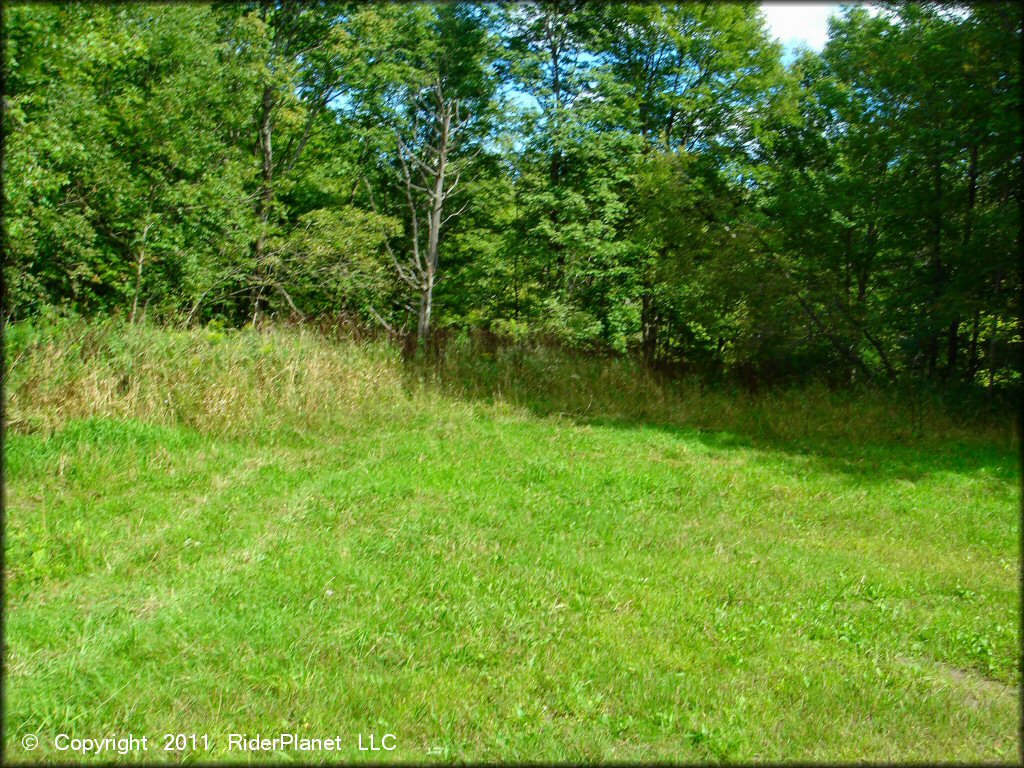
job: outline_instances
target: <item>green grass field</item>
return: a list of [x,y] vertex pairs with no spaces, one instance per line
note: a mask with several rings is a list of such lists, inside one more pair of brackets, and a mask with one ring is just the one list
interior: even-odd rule
[[[79,328],[61,338],[39,331],[9,334],[6,451],[5,754],[10,761],[299,759],[303,761],[868,760],[1019,760],[1020,472],[1008,421],[976,430],[935,417],[913,436],[878,426],[903,415],[881,401],[857,407],[814,393],[725,412],[725,399],[626,385],[611,363],[599,364],[554,400],[555,385],[569,375],[549,360],[547,380],[533,369],[533,396],[493,359],[489,382],[454,386],[455,362],[447,375],[409,377],[386,351],[281,331],[266,335]],[[228,752],[227,734],[283,734],[343,738],[342,752]],[[131,733],[151,739],[145,755],[84,757],[54,748],[59,733],[94,738]],[[212,750],[163,751],[163,733],[208,733]],[[394,752],[360,752],[356,738],[394,733]],[[40,738],[35,751],[21,746],[28,733]]]

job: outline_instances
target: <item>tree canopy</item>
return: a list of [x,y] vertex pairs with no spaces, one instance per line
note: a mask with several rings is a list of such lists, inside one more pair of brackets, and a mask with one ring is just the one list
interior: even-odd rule
[[56,307],[80,313],[240,325],[270,316],[343,317],[428,340],[439,332],[482,329],[513,338],[537,337],[601,353],[638,354],[651,366],[761,383],[813,376],[838,382],[910,380],[993,388],[1018,385],[1021,338],[1021,6],[1015,3],[850,5],[834,18],[823,51],[803,50],[787,64],[755,3],[585,3],[560,0],[526,3],[365,4],[321,2],[84,5],[12,4],[5,7],[4,318],[21,319]]

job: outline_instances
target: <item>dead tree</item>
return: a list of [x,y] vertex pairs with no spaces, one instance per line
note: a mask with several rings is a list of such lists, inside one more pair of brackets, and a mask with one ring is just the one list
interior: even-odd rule
[[[433,85],[416,99],[411,141],[407,142],[396,132],[397,147],[400,164],[399,172],[409,218],[411,253],[404,259],[399,259],[392,250],[391,257],[400,278],[419,295],[417,342],[424,345],[430,335],[434,288],[438,281],[438,257],[439,247],[447,222],[464,212],[466,206],[445,215],[446,202],[457,187],[467,158],[454,162],[453,156],[463,137],[470,117],[461,113],[459,100],[446,95],[440,81],[436,80]],[[420,126],[424,116],[426,125]]]

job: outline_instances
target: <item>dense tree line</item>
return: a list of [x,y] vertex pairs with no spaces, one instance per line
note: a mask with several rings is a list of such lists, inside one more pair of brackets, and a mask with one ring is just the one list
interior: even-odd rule
[[1020,111],[1021,7],[1017,4],[893,4],[876,13],[850,5],[834,20],[823,52],[803,51],[786,65],[755,3],[618,4],[552,0],[525,4],[373,4],[322,2],[12,5],[5,7],[4,318],[17,321],[55,306],[83,313],[241,325],[271,316],[344,316],[429,340],[439,329],[486,329],[507,338],[542,337],[589,349],[639,354],[651,365],[765,382],[812,375],[838,381],[913,379],[996,387],[1018,383],[1022,166]]

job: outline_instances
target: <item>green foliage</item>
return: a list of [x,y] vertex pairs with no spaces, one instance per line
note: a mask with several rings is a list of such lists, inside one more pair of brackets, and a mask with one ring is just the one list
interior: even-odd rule
[[387,238],[396,236],[400,226],[396,220],[350,206],[339,208],[318,208],[300,216],[286,238],[270,243],[276,258],[275,269],[291,292],[291,297],[310,313],[324,315],[337,311],[358,313],[379,304],[382,297],[389,295],[391,283],[391,267],[382,257],[382,245]]
[[[1022,193],[1020,102],[1021,13],[1009,3],[990,3],[959,10],[928,4],[844,8],[834,19],[823,52],[803,51],[785,67],[755,4],[592,4],[558,1],[495,6],[475,3],[13,6],[7,19],[6,318],[32,317],[51,305],[82,312],[242,325],[273,313],[312,319],[340,315],[404,333],[414,326],[424,287],[407,271],[438,213],[435,324],[453,330],[491,329],[520,338],[534,334],[593,350],[640,354],[647,364],[749,384],[821,378],[835,385],[870,380],[966,389],[1019,387],[1019,199]],[[403,184],[399,139],[418,170],[437,167],[437,92],[467,120],[451,150],[443,210],[435,211],[422,177]]]
[[[232,102],[240,95],[241,78],[218,35],[217,19],[210,10],[185,7],[154,9],[134,5],[91,8],[20,6],[12,9],[7,28],[13,28],[9,57],[6,197],[11,281],[7,312],[17,318],[50,302],[86,312],[129,311],[132,304],[153,305],[154,312],[174,312],[246,251],[244,233],[251,223],[246,202],[247,162],[232,140],[245,126]],[[46,58],[34,56],[39,46],[53,50]]]
[[[1007,6],[994,5],[962,15],[946,14],[937,7],[909,5],[873,17],[859,8],[835,22],[822,57],[805,56],[797,65],[803,88],[800,100],[805,126],[786,129],[775,146],[777,171],[769,204],[782,247],[790,254],[792,285],[832,331],[831,356],[853,376],[856,359],[869,361],[856,375],[870,369],[890,376],[925,376],[973,383],[985,363],[991,374],[1012,362],[1011,335],[979,335],[987,315],[1011,311],[1012,254],[1019,231],[1019,211],[1004,205],[1019,187],[1020,126],[1007,116],[1019,112],[1019,88],[1013,96],[1003,89],[1020,82],[1019,63],[1020,28]],[[988,215],[997,207],[1002,225]]]

